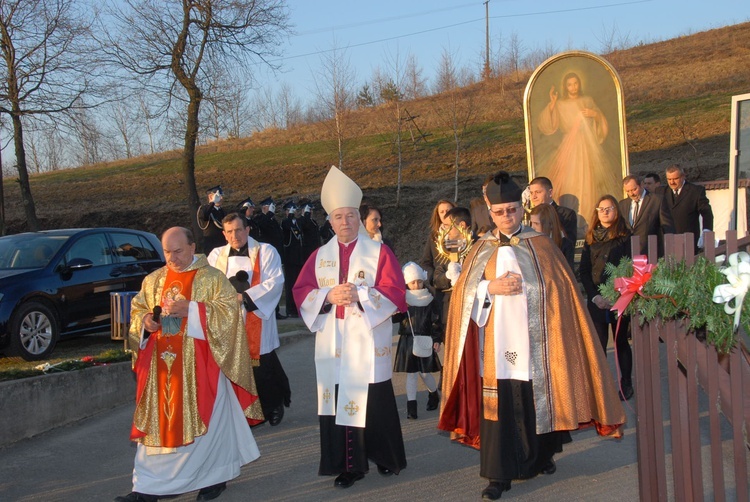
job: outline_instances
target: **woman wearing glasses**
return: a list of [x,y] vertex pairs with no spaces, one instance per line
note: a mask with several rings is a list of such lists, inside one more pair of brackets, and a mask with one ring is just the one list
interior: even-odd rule
[[613,306],[599,294],[599,285],[607,281],[607,275],[605,269],[607,263],[619,264],[623,257],[630,257],[630,241],[631,233],[628,229],[624,218],[619,214],[617,201],[612,195],[605,195],[598,200],[585,240],[579,267],[580,279],[586,291],[589,311],[602,346],[606,354],[610,325],[613,334],[620,373],[620,400],[628,400],[633,396],[633,390],[631,377],[632,369],[632,352],[628,341],[629,325],[629,316],[623,316],[618,331],[616,314],[609,309]]

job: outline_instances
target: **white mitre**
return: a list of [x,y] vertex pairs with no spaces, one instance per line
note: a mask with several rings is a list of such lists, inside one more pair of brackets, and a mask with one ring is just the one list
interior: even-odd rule
[[362,191],[358,185],[335,166],[332,166],[324,181],[321,191],[321,203],[324,209],[329,215],[335,210],[339,208],[346,207],[359,208],[363,196]]

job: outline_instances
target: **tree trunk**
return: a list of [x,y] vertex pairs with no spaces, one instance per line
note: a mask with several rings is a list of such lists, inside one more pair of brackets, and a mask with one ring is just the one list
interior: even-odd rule
[[336,109],[335,114],[335,123],[337,140],[338,150],[338,168],[343,171],[344,170],[343,161],[343,129],[341,121],[341,111]]
[[0,148],[0,236],[3,236],[7,234],[7,230],[6,223],[4,207],[4,184],[3,180],[2,157],[2,151]]
[[454,185],[455,187],[453,204],[458,204],[458,184],[459,180],[460,152],[460,139],[458,133],[458,131],[454,129],[455,151],[455,176]]
[[39,224],[35,210],[35,206],[31,192],[29,177],[26,164],[26,156],[23,141],[23,129],[18,107],[17,103],[13,103],[13,108],[12,119],[14,130],[14,141],[21,194],[22,202],[26,218],[28,231],[39,231]]
[[190,98],[187,110],[187,118],[184,149],[182,161],[182,167],[192,231],[195,237],[198,249],[202,249],[203,241],[203,236],[196,217],[200,203],[196,187],[195,174],[195,156],[199,125],[199,112],[202,96],[199,88],[187,89]]
[[396,203],[397,209],[400,205],[401,186],[402,176],[402,153],[401,134],[402,124],[400,110],[400,106],[397,100],[396,107],[397,130],[396,145],[397,143],[398,166],[397,184]]

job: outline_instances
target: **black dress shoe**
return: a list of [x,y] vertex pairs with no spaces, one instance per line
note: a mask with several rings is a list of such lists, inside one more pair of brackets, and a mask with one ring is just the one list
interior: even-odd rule
[[377,464],[377,469],[379,474],[383,476],[390,476],[394,474],[394,472],[386,467],[379,464]]
[[503,491],[509,491],[511,487],[510,481],[492,481],[481,493],[483,500],[497,500],[500,498]]
[[634,391],[632,385],[622,385],[622,389],[619,393],[619,397],[621,401],[625,401],[629,400],[633,397],[634,393]]
[[273,409],[270,414],[268,421],[271,426],[276,426],[280,424],[284,416],[284,405],[280,403],[280,405]]
[[275,316],[277,320],[280,320],[287,319],[287,316],[285,315],[279,314],[281,313],[276,313]]
[[556,471],[556,464],[552,458],[544,465],[544,467],[540,470],[541,474],[550,475],[555,473]]
[[157,502],[159,497],[155,495],[151,495],[137,492],[132,492],[124,496],[119,496],[114,499],[115,502]]
[[196,498],[197,501],[205,501],[212,500],[220,496],[227,486],[225,481],[211,486],[200,489],[200,490]]
[[364,472],[345,472],[337,476],[334,483],[335,487],[343,488],[347,488],[353,485],[355,482],[364,478]]

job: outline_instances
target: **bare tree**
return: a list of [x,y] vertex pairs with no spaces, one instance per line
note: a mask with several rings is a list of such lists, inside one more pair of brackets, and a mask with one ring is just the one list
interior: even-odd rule
[[[185,102],[182,168],[190,211],[193,215],[200,204],[195,181],[195,155],[200,125],[199,118],[209,70],[220,66],[248,68],[250,60],[258,60],[272,67],[268,57],[279,55],[280,43],[289,30],[289,14],[284,0],[235,0],[230,2],[210,0],[109,0],[107,16],[102,18],[103,48],[119,66],[148,86],[160,86],[170,102],[175,99]],[[195,219],[192,224],[195,235],[202,235]],[[107,27],[116,27],[113,33]]]
[[139,108],[133,107],[130,99],[125,96],[119,96],[119,98],[112,102],[109,107],[111,120],[116,130],[117,134],[122,141],[125,157],[130,158],[139,153],[133,150],[139,150],[136,145],[137,143],[137,136],[135,132],[138,120]]
[[625,33],[621,33],[615,21],[613,21],[611,26],[606,26],[603,22],[601,28],[599,35],[595,35],[596,40],[600,43],[600,54],[606,55],[618,50],[622,50],[627,48],[631,45],[630,38],[630,32]]
[[31,117],[25,130],[24,139],[27,143],[30,150],[32,168],[35,173],[43,172],[54,171],[62,168],[65,163],[66,153],[65,145],[70,141],[69,135],[65,138],[58,123],[47,118],[41,117]]
[[538,46],[528,52],[523,59],[523,66],[525,70],[532,71],[548,59],[553,56],[559,51],[552,41],[547,40],[544,46]]
[[347,120],[349,115],[355,104],[355,97],[354,84],[356,76],[348,56],[346,50],[339,48],[335,40],[330,51],[322,53],[320,61],[320,70],[313,74],[317,98],[321,108],[332,124],[338,151],[338,167],[344,170],[344,145],[346,133],[349,132]]
[[385,53],[386,65],[389,70],[388,74],[384,74],[378,70],[378,85],[379,97],[386,105],[385,109],[391,121],[395,128],[394,145],[397,156],[397,179],[396,208],[400,203],[400,193],[402,182],[403,158],[402,140],[403,122],[402,111],[403,107],[402,104],[404,97],[402,88],[405,78],[405,68],[397,47],[395,53]]
[[265,87],[255,91],[251,104],[251,126],[256,131],[261,131],[270,128],[279,128],[281,121],[280,114],[276,108],[277,102],[274,98],[273,92],[271,88]]
[[458,184],[460,169],[460,157],[463,145],[463,140],[468,126],[475,117],[476,111],[473,96],[465,87],[474,79],[470,71],[458,69],[455,55],[449,50],[444,48],[441,57],[437,73],[437,81],[440,86],[439,92],[443,95],[441,100],[435,101],[437,103],[436,110],[442,121],[450,128],[455,146],[454,151],[455,182],[454,203],[458,201]]
[[105,136],[103,131],[95,116],[87,109],[83,108],[72,111],[72,118],[71,122],[73,139],[77,142],[77,147],[74,154],[74,160],[80,165],[91,165],[105,160],[103,153],[103,149]]
[[295,97],[291,87],[287,82],[283,82],[279,90],[276,99],[278,105],[277,106],[283,123],[283,127],[287,129],[301,123],[302,117],[301,105],[299,99]]
[[229,91],[228,97],[230,98],[226,111],[227,115],[227,134],[229,138],[240,138],[245,131],[245,127],[248,121],[249,112],[246,91],[239,86]]
[[248,84],[244,78],[224,65],[208,68],[204,98],[208,106],[203,109],[206,118],[205,122],[206,126],[203,134],[217,141],[224,137],[238,137],[246,119],[245,110],[247,103],[245,95]]
[[406,59],[404,85],[404,97],[408,100],[413,100],[425,96],[427,92],[427,79],[423,77],[423,69],[419,65],[416,56],[413,54],[409,54]]
[[86,43],[89,25],[84,16],[85,6],[74,0],[5,0],[0,3],[0,49],[2,53],[2,81],[0,85],[0,112],[9,115],[12,122],[15,154],[23,204],[27,225],[30,230],[39,230],[39,224],[29,182],[24,137],[24,117],[34,115],[49,115],[64,112],[75,107],[81,96],[89,90],[91,65],[86,64],[92,60],[91,52],[83,50]]
[[513,32],[510,36],[506,48],[505,55],[506,67],[517,82],[520,77],[520,73],[524,50],[523,44],[517,32]]
[[152,121],[156,118],[143,94],[139,94],[138,102],[138,106],[142,120],[142,125],[144,126],[144,130],[148,139],[149,149],[149,154],[154,154],[156,150],[155,137],[155,129]]

